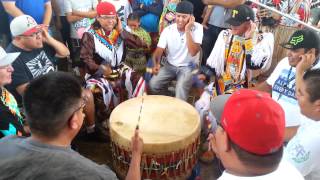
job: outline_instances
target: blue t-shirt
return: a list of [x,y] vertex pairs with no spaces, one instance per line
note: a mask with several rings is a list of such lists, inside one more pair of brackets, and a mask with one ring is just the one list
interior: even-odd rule
[[[20,9],[23,13],[29,15],[35,19],[38,24],[42,24],[43,22],[43,18],[45,11],[45,3],[49,2],[50,0],[12,0],[0,0],[3,2],[15,2],[16,7]],[[13,18],[11,15],[9,18],[10,22]]]

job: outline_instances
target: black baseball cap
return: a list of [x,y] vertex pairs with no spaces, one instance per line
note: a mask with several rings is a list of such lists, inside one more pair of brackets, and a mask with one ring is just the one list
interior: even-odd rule
[[186,0],[179,2],[176,7],[176,11],[177,13],[188,14],[193,14],[194,8],[193,4],[190,2]]
[[310,48],[320,49],[320,42],[319,33],[318,35],[315,31],[308,29],[301,29],[303,30],[299,30],[295,31],[289,39],[288,42],[281,44],[282,47],[288,49],[297,49],[301,48],[312,49]]
[[248,6],[244,4],[240,5],[231,10],[231,17],[225,22],[233,26],[238,26],[245,22],[250,21],[250,20],[254,21],[254,13],[251,7]]

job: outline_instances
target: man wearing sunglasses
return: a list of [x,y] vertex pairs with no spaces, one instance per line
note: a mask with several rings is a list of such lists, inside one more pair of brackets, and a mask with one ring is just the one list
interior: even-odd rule
[[[72,150],[70,146],[71,142],[79,132],[84,120],[84,116],[83,109],[86,105],[86,101],[83,97],[81,85],[75,77],[69,74],[62,72],[53,72],[37,78],[30,82],[24,94],[24,104],[27,120],[30,125],[31,137],[27,138],[21,138],[14,136],[3,138],[0,142],[0,146],[5,148],[0,148],[0,179],[84,179],[100,179],[106,179],[110,180],[117,179],[116,175],[109,168],[99,165],[84,157]],[[132,139],[132,157],[127,179],[134,180],[141,179],[140,172],[140,165],[143,143],[137,129]]]
[[223,95],[215,97],[211,102],[210,109],[217,121],[218,126],[213,134],[209,134],[210,147],[221,161],[225,169],[219,180],[230,179],[288,179],[292,180],[303,179],[302,175],[291,165],[286,161],[281,162],[283,151],[283,143],[285,124],[285,117],[284,112],[280,105],[275,101],[266,93],[253,90],[242,89],[235,92],[231,95]]

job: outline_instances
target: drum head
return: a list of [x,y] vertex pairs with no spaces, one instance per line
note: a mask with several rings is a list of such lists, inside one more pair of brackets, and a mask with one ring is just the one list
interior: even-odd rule
[[[157,96],[149,95],[147,96],[143,96],[143,102],[139,125],[140,135],[143,139],[144,143],[143,152],[154,154],[168,153],[179,150],[184,148],[193,142],[199,137],[200,131],[200,118],[198,112],[189,104],[176,98],[165,96]],[[142,97],[138,97],[129,100],[122,103],[115,108],[111,114],[110,119],[110,135],[113,142],[114,142],[124,149],[130,151],[131,147],[130,143],[136,127],[138,123],[138,119],[142,102]]]

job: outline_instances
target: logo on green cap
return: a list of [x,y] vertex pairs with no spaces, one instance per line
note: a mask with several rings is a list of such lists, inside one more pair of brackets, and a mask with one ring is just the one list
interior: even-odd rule
[[289,43],[295,45],[296,45],[304,40],[304,36],[302,35],[294,37],[293,36]]

